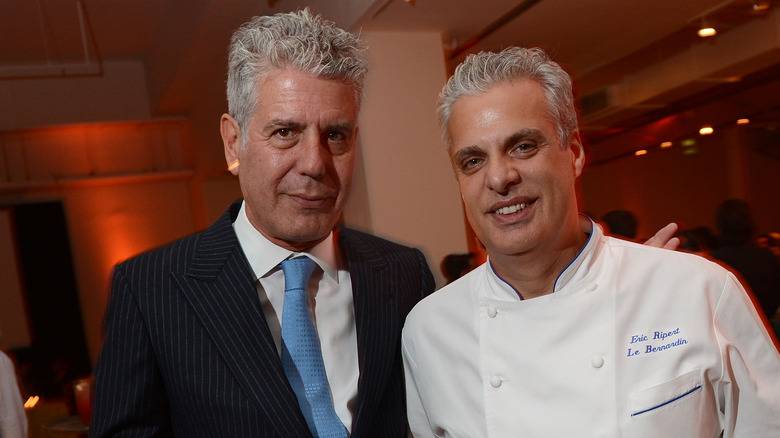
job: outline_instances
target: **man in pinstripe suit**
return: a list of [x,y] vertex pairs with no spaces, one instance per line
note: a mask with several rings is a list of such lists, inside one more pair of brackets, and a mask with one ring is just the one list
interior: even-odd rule
[[111,296],[106,315],[106,339],[96,367],[96,393],[91,436],[280,437],[312,436],[295,395],[283,371],[280,355],[284,278],[278,263],[294,255],[304,254],[318,263],[307,293],[322,350],[322,357],[336,414],[352,437],[402,437],[407,431],[399,337],[404,318],[415,303],[434,289],[433,278],[421,252],[336,225],[350,190],[361,91],[367,64],[357,37],[305,11],[254,18],[234,33],[229,56],[228,89],[229,114],[222,115],[221,130],[228,167],[239,178],[244,200],[235,204],[209,229],[118,265],[113,274]]

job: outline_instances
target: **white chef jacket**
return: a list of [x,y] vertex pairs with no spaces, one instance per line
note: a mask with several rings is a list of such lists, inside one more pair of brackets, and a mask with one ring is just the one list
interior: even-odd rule
[[403,357],[405,365],[409,422],[414,436],[479,437],[720,437],[780,437],[780,355],[745,290],[733,275],[716,264],[695,255],[640,245],[606,236],[591,221],[582,231],[591,234],[585,247],[557,279],[553,294],[524,301],[487,263],[421,301],[408,316],[403,334]]

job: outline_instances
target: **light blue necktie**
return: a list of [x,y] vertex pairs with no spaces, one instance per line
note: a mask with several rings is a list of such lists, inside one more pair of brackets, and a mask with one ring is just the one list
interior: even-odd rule
[[347,438],[347,432],[337,415],[333,406],[325,371],[318,337],[308,310],[306,289],[308,281],[316,265],[314,261],[305,256],[282,261],[281,265],[285,278],[285,293],[282,320],[282,364],[286,375],[295,393],[310,430],[315,437]]

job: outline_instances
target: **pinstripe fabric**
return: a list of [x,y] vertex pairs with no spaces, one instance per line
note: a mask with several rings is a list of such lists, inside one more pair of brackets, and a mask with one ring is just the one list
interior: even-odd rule
[[[251,272],[231,226],[240,204],[234,204],[213,226],[203,232],[124,262],[114,269],[109,304],[106,313],[105,341],[95,369],[96,393],[90,436],[275,437],[305,437],[310,435],[293,392],[286,379],[259,302]],[[422,253],[354,230],[344,229],[339,232],[340,246],[352,276],[361,375],[358,388],[358,401],[353,423],[353,437],[406,437],[406,423],[400,350],[400,330],[407,313],[420,298],[434,289],[433,279]]]

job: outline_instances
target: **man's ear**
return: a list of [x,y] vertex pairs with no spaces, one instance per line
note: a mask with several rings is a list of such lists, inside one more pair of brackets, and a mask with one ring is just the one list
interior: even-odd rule
[[585,165],[585,151],[580,136],[579,131],[574,131],[572,134],[569,147],[572,152],[573,160],[573,166],[575,174],[575,178],[579,177],[582,173]]
[[241,132],[238,123],[233,117],[228,114],[223,114],[220,121],[220,132],[222,137],[226,162],[228,166],[228,170],[234,175],[238,175],[239,155],[239,150],[242,146]]

